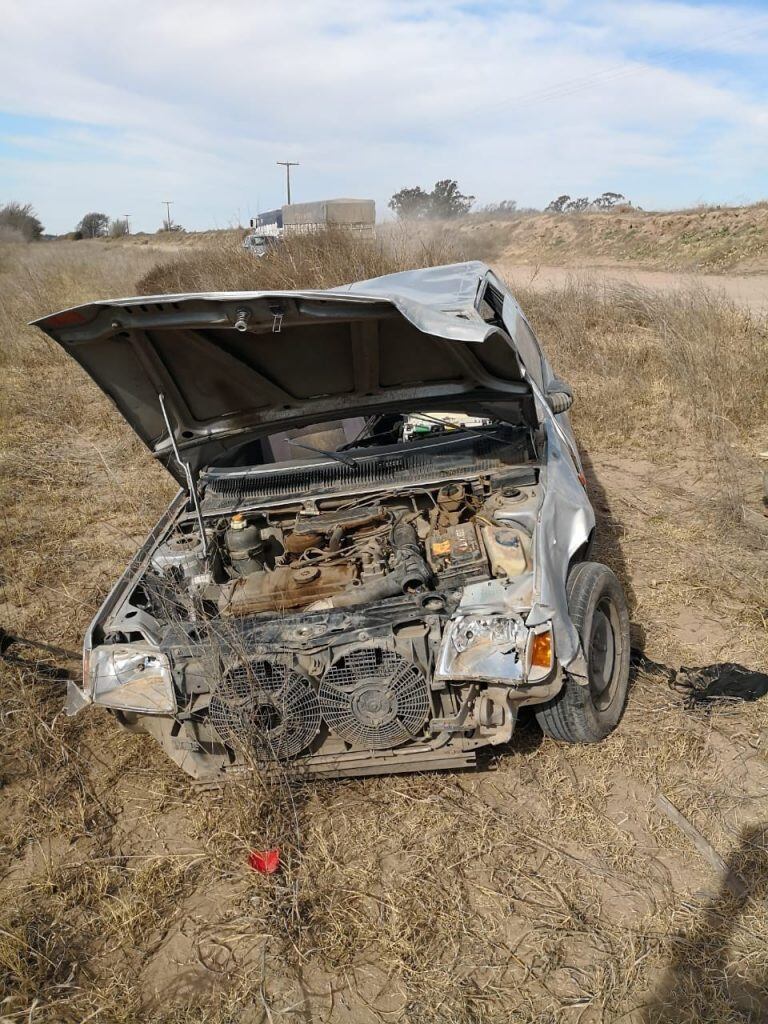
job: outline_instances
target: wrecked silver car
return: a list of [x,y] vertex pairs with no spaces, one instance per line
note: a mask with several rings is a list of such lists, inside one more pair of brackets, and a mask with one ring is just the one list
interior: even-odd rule
[[553,373],[515,299],[484,264],[473,262],[390,275],[332,290],[168,295],[91,303],[37,321],[98,383],[151,451],[177,479],[182,489],[97,613],[85,639],[83,685],[70,684],[66,710],[73,715],[90,703],[108,708],[125,728],[151,733],[178,765],[195,778],[214,781],[258,763],[282,764],[315,775],[347,776],[471,765],[479,748],[509,741],[520,707],[532,706],[545,734],[567,742],[599,742],[617,725],[626,702],[629,667],[629,620],[622,588],[610,569],[588,560],[595,522],[568,416],[571,392]]

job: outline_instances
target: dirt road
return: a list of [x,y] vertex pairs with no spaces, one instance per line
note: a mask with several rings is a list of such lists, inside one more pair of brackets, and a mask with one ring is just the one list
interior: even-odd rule
[[581,268],[526,264],[508,263],[503,260],[496,262],[498,270],[512,286],[542,288],[563,286],[569,279],[587,279],[602,283],[627,283],[658,290],[698,288],[703,287],[720,293],[762,315],[768,314],[768,274],[740,275],[724,275],[646,270],[614,265],[602,266],[585,266]]

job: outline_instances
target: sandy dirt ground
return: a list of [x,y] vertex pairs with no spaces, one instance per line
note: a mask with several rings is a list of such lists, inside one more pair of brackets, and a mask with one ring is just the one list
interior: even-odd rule
[[768,274],[738,275],[713,274],[650,270],[614,265],[585,265],[581,268],[513,263],[501,259],[496,262],[496,269],[513,285],[545,289],[551,287],[561,287],[572,279],[587,280],[601,285],[610,284],[628,284],[655,290],[704,288],[723,295],[737,304],[744,305],[754,312],[763,315],[768,314]]

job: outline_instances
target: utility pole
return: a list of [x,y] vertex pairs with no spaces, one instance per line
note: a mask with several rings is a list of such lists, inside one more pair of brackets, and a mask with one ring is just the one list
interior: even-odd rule
[[170,206],[174,204],[174,201],[162,201],[164,205],[166,205],[167,212],[166,227],[167,230],[170,231],[172,226],[170,208]]
[[126,223],[127,229],[126,233],[130,236],[130,218],[131,214],[130,213],[126,213],[123,215]]
[[283,161],[275,162],[279,165],[285,166],[286,172],[287,205],[291,205],[290,170],[291,166],[299,166],[299,162]]

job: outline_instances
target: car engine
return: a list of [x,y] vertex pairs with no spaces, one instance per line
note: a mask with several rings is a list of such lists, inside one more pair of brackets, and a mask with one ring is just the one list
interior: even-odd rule
[[293,509],[232,514],[206,529],[207,554],[191,523],[175,531],[158,546],[151,559],[152,576],[162,590],[173,589],[176,603],[194,617],[229,619],[361,606],[398,595],[430,590],[452,590],[489,577],[516,577],[525,572],[530,560],[530,530],[523,525],[535,494],[517,487],[505,487],[496,495],[485,495],[464,483],[452,482],[437,488],[357,502],[327,501],[319,509],[314,501]]

